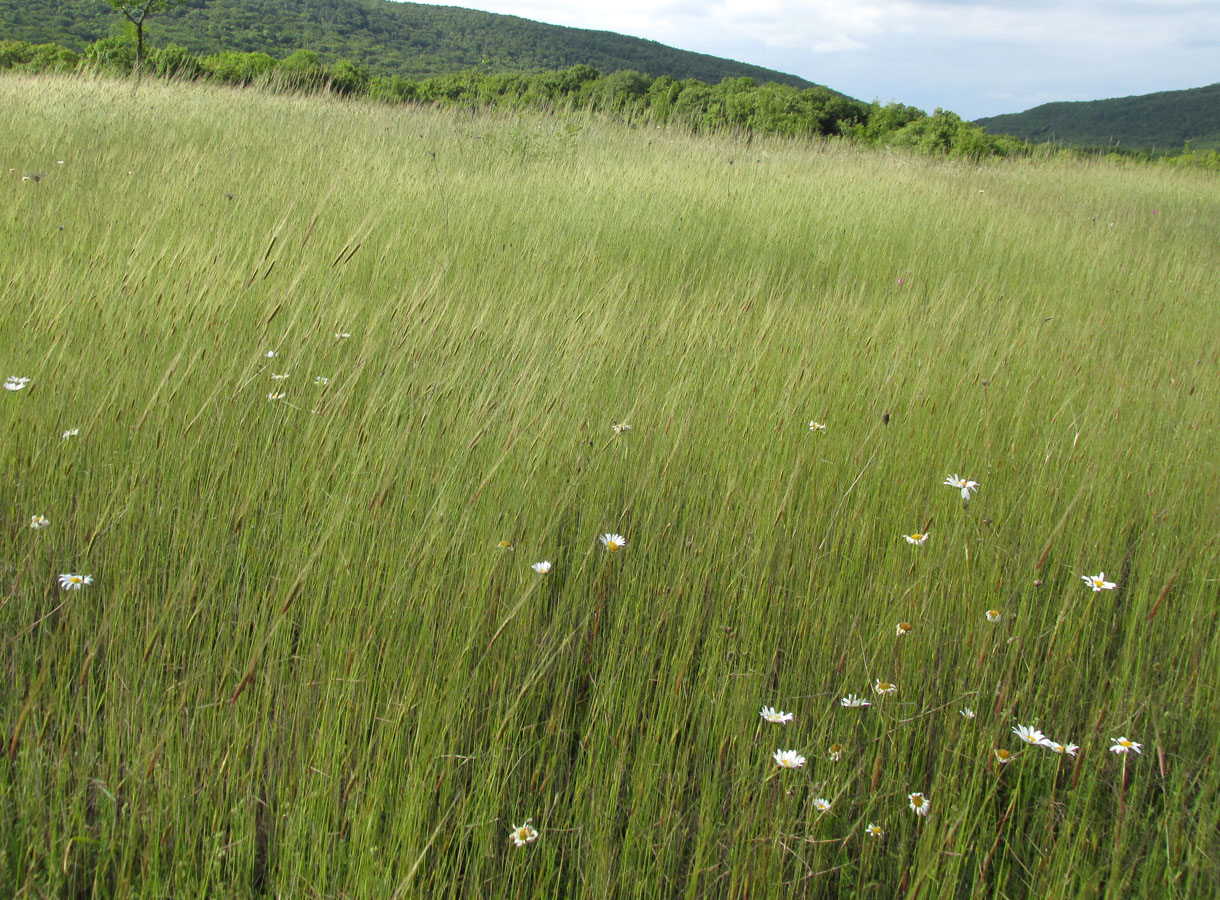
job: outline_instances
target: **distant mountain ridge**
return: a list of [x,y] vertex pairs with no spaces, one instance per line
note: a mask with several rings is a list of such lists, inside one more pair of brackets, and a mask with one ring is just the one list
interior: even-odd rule
[[[497,70],[562,69],[582,62],[603,71],[634,70],[657,77],[694,78],[715,84],[726,78],[745,77],[808,88],[815,84],[791,74],[708,55],[680,50],[655,42],[608,32],[549,25],[521,18],[454,7],[372,0],[188,0],[185,4],[150,18],[146,34],[152,46],[176,43],[200,55],[225,51],[262,51],[281,58],[300,48],[318,52],[327,63],[344,58],[376,72],[414,78],[446,74],[482,66]],[[115,33],[123,19],[102,0],[0,0],[0,38],[38,43],[55,42],[80,51],[84,45]]]
[[1177,151],[1189,140],[1193,149],[1220,148],[1220,83],[1198,88],[1092,101],[1048,103],[1023,112],[977,119],[975,123],[991,133],[1004,133],[1035,142],[1055,141],[1078,146],[1119,146],[1127,149]]

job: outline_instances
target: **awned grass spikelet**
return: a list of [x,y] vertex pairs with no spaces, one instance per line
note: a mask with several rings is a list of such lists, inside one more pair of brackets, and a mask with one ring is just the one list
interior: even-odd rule
[[1211,627],[1220,565],[1214,235],[1220,232],[1220,194],[1208,173],[1052,158],[978,164],[816,142],[623,126],[582,112],[548,116],[400,107],[180,83],[4,74],[0,82],[0,236],[5,394],[1,397],[3,689],[0,693],[1,896],[605,897],[978,896],[1210,896],[1220,861],[1220,649]]

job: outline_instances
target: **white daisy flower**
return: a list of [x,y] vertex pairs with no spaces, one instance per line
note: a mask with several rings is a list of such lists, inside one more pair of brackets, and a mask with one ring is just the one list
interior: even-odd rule
[[549,572],[552,567],[552,563],[548,560],[544,560],[534,563],[530,566],[537,574],[545,574]]
[[874,689],[876,693],[882,695],[896,693],[898,689],[897,685],[889,682],[877,679],[875,681]]
[[11,391],[21,391],[31,380],[27,377],[9,376],[4,383],[4,389]]
[[506,539],[499,542],[498,548],[505,551],[512,551],[514,548],[512,542]]
[[908,795],[909,804],[913,812],[920,816],[927,816],[930,811],[930,800],[922,793],[916,792]]
[[93,580],[92,575],[82,575],[69,573],[59,574],[58,578],[60,585],[64,590],[80,590],[83,586],[91,584]]
[[908,622],[899,622],[896,627],[896,634],[899,638],[905,636],[913,630],[913,625]]
[[1039,730],[1033,726],[1018,725],[1011,730],[1018,738],[1026,743],[1037,746],[1043,744],[1046,739],[1045,735]]
[[859,708],[871,706],[871,702],[852,694],[849,694],[840,699],[841,706],[845,708]]
[[824,813],[830,810],[832,806],[832,803],[824,798],[819,797],[814,799],[812,802],[815,809],[820,812]]
[[279,401],[284,399],[286,395],[284,392],[270,392],[266,395],[268,401]]
[[335,332],[334,336],[336,340],[340,340],[347,339],[351,337],[351,332]]
[[325,386],[329,384],[329,378],[325,376],[316,376],[314,380],[314,385]]
[[75,436],[79,436],[79,428],[71,428],[64,431],[61,436],[61,440],[67,440]]
[[979,483],[962,478],[960,478],[955,473],[945,480],[944,485],[951,486],[960,489],[963,500],[969,500],[973,491],[977,491]]
[[986,617],[989,622],[994,623],[1001,621],[1001,613],[999,609],[988,609],[986,612]]
[[761,717],[769,723],[776,724],[786,724],[794,719],[794,714],[777,711],[776,708],[764,706],[760,713]]
[[904,535],[905,540],[910,544],[915,545],[923,545],[929,537],[929,533],[913,533],[915,534]]
[[1064,745],[1049,738],[1043,741],[1043,746],[1060,755],[1065,755],[1076,756],[1079,748],[1078,745],[1072,744]]
[[275,350],[269,350],[264,354],[265,358],[274,358],[278,356],[278,352]]
[[1116,583],[1104,580],[1104,571],[1095,576],[1081,576],[1083,581],[1091,587],[1094,592],[1099,592],[1102,590],[1111,590],[1116,587]]
[[843,748],[841,744],[833,743],[828,749],[828,757],[831,762],[839,762],[841,759]]
[[35,530],[40,530],[47,527],[52,523],[43,515],[39,514],[31,516],[29,527]]
[[521,825],[514,825],[509,836],[516,847],[523,847],[527,844],[537,839],[539,834],[536,828],[531,824],[531,820],[527,819],[525,823]]
[[959,711],[961,715],[965,720],[970,720],[974,719],[976,715],[974,710],[968,707],[965,707]]
[[1133,751],[1138,754],[1142,754],[1142,745],[1124,737],[1110,739],[1114,742],[1109,751],[1119,754],[1126,754],[1131,751]]
[[288,378],[289,374],[287,371],[283,373],[272,373],[269,377],[273,380],[283,380]]
[[882,837],[884,833],[883,829],[879,826],[873,823],[869,823],[865,828],[865,832],[869,837],[876,838]]
[[605,533],[600,536],[600,540],[609,552],[615,552],[623,548],[627,544],[626,540],[622,535],[615,533]]
[[773,755],[776,765],[782,768],[792,769],[804,766],[806,762],[806,758],[800,755],[794,750],[777,750]]
[[825,433],[827,428],[826,424],[811,420],[809,423],[809,428],[811,432],[818,432]]
[[1014,758],[1013,754],[1008,750],[1001,748],[997,748],[992,752],[998,764],[1005,765],[1011,762]]
[[627,423],[624,422],[620,423],[614,423],[611,427],[615,434],[619,434],[632,431],[632,426]]

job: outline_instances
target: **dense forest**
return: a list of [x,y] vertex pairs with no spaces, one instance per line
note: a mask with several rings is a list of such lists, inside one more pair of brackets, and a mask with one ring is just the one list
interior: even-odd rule
[[[745,77],[801,87],[813,87],[810,81],[777,71],[707,55],[679,50],[656,42],[606,32],[548,25],[521,18],[453,7],[371,0],[186,0],[149,20],[148,38],[153,46],[176,44],[203,55],[226,51],[263,52],[282,58],[301,48],[315,51],[325,65],[344,58],[377,74],[417,78],[447,74],[479,67],[496,71],[542,71],[586,63],[603,73],[624,70],[716,83],[726,78]],[[0,38],[40,43],[54,42],[80,52],[89,44],[114,34],[124,22],[104,0],[0,0]]]
[[1082,146],[1127,148],[1134,150],[1178,150],[1188,143],[1195,149],[1220,149],[1220,82],[1206,87],[1095,101],[1048,103],[1023,112],[980,119],[976,122],[990,132],[1010,134],[1034,142],[1052,141]]

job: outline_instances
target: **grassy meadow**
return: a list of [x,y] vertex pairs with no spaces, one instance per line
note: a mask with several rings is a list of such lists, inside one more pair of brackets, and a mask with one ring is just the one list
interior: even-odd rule
[[[187,85],[7,75],[0,83],[0,375],[29,379],[0,396],[0,896],[27,898],[333,898],[1208,897],[1220,878],[1220,461],[1219,182],[1206,173],[1057,161],[963,164],[820,143],[704,136],[597,120],[425,110]],[[1035,726],[1066,751],[1022,742],[1016,726]],[[538,837],[517,848],[509,832],[529,820]],[[786,725],[763,721],[763,705],[794,714]],[[780,749],[806,757],[801,768],[777,766]],[[1102,573],[1117,587],[1094,592],[1082,578]],[[947,477],[980,483],[968,503]],[[1110,752],[1121,736],[1142,752]]]

